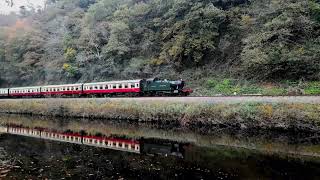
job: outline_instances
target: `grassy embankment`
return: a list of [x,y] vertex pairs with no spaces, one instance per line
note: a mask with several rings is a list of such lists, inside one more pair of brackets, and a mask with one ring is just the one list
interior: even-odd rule
[[259,103],[218,104],[196,103],[179,103],[155,101],[151,102],[119,101],[115,101],[107,99],[102,99],[98,100],[92,99],[42,99],[40,100],[34,99],[32,100],[0,100],[0,112],[5,113],[28,114],[50,116],[76,117],[81,118],[115,119],[124,120],[140,121],[156,123],[175,123],[180,126],[186,127],[201,126],[216,126],[218,125],[231,126],[235,128],[260,128],[265,129],[274,128],[287,130],[288,129],[296,129],[310,131],[316,131],[320,129],[320,104],[309,104]]
[[320,81],[292,81],[270,82],[263,82],[265,83],[251,81],[219,77],[212,78],[208,77],[206,78],[201,78],[197,80],[190,79],[189,84],[195,91],[193,95],[207,96],[224,95],[262,95],[275,96],[298,95],[320,95]]

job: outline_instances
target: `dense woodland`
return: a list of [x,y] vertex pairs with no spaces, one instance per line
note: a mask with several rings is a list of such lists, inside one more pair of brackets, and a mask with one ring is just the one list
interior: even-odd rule
[[120,79],[159,77],[176,79],[181,78],[194,82],[202,78],[220,76],[268,82],[273,82],[285,80],[320,80],[320,2],[316,0],[48,0],[44,10],[36,10],[31,8],[21,7],[20,14],[0,15],[0,87],[13,86],[67,83]]

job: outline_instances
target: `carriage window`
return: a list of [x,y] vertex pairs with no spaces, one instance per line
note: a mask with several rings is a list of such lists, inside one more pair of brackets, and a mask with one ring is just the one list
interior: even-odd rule
[[135,86],[137,88],[139,88],[139,83],[136,83]]
[[100,87],[100,90],[104,89],[102,84]]
[[78,90],[80,88],[76,87],[75,90]]
[[118,87],[115,85],[113,85],[113,89],[116,89]]
[[128,88],[128,86],[129,85],[125,84],[125,88]]
[[91,86],[90,89],[91,90],[94,88]]

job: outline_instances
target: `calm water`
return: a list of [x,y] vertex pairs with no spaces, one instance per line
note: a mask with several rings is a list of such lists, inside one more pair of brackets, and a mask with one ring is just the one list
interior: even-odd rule
[[0,171],[1,179],[320,179],[320,149],[317,138],[300,135],[293,139],[284,135],[277,137],[262,136],[246,137],[236,135],[226,135],[221,132],[209,135],[202,135],[196,132],[183,129],[161,129],[151,126],[138,124],[134,125],[116,122],[103,123],[99,121],[60,119],[46,119],[35,117],[9,116],[0,116],[1,129],[0,142]]

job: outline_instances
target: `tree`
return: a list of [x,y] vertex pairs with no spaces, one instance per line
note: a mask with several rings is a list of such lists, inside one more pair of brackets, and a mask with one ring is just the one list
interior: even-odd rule
[[313,21],[310,15],[310,5],[307,1],[297,2],[293,1],[288,3],[287,1],[280,1],[279,4],[271,4],[269,8],[272,8],[272,15],[267,14],[258,18],[262,19],[266,19],[262,27],[245,40],[246,45],[243,50],[241,58],[243,62],[243,66],[244,70],[249,77],[253,77],[265,79],[283,79],[287,78],[291,79],[308,78],[310,79],[319,78],[320,62],[318,58],[320,52],[318,48],[320,47],[319,40],[319,32],[315,29],[319,29],[319,24]]
[[197,3],[193,4],[190,8],[190,3],[187,1],[178,1],[166,15],[167,19],[167,24],[163,31],[163,41],[165,42],[161,53],[160,58],[169,60],[179,65],[199,65],[203,64],[206,55],[213,53],[217,48],[217,44],[219,40],[219,32],[220,26],[225,20],[225,16],[223,11],[216,8],[213,4]]

